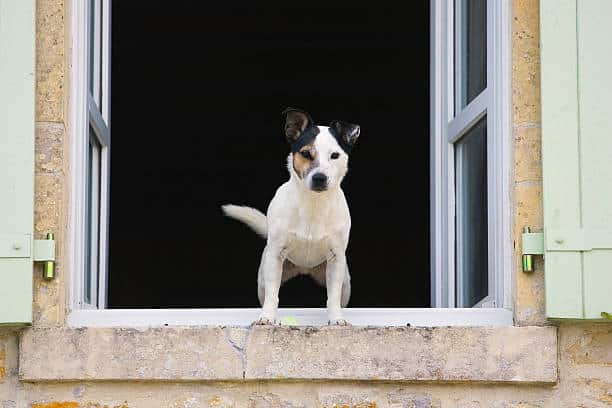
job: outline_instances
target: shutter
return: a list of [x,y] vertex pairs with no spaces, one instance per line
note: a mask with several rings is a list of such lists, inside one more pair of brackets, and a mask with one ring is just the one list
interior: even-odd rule
[[549,318],[600,319],[602,312],[612,312],[612,0],[540,0],[541,50],[542,143],[544,202],[544,238],[546,313]]
[[34,190],[34,114],[35,44],[35,0],[0,0],[0,324],[7,325],[31,324],[32,318],[33,242]]

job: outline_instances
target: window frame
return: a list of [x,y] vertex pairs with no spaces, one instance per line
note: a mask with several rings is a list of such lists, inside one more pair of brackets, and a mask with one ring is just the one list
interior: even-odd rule
[[[94,0],[95,10],[90,9],[90,1],[74,0],[71,5],[73,34],[72,39],[71,94],[72,161],[71,218],[70,217],[72,247],[70,291],[71,297],[70,305],[72,310],[82,310],[102,309],[106,307],[106,291],[108,252],[107,246],[108,236],[108,222],[110,163],[110,10],[111,0]],[[100,28],[94,37],[95,48],[98,48],[94,61],[96,67],[92,67],[94,75],[99,78],[91,93],[89,76],[90,62],[89,31],[90,27],[90,12],[96,13],[95,18],[99,18]],[[86,295],[85,283],[88,235],[98,243],[91,250],[96,254],[90,259],[90,268],[96,271],[97,277],[92,276],[90,293]],[[87,225],[88,203],[87,194],[92,189],[96,209],[94,215],[98,220],[98,225],[92,228]],[[90,160],[97,165],[97,186],[89,186],[88,171]],[[100,146],[96,157],[89,157],[89,149],[92,133],[96,144]],[[88,295],[91,301],[87,301]]]
[[432,272],[432,308],[451,308],[456,304],[455,223],[456,218],[454,144],[485,115],[487,116],[488,252],[489,295],[473,307],[503,308],[511,310],[512,264],[511,171],[511,71],[511,5],[508,0],[488,0],[487,5],[487,87],[456,115],[454,115],[456,101],[454,81],[456,77],[455,64],[455,0],[432,0],[431,109],[431,226],[432,248],[431,262]]
[[[392,326],[508,326],[513,324],[511,293],[512,257],[511,198],[510,192],[511,130],[510,89],[511,67],[511,9],[509,0],[488,0],[494,5],[487,13],[488,36],[487,57],[487,98],[491,99],[487,114],[491,119],[487,134],[495,134],[499,140],[488,156],[490,162],[502,163],[499,169],[494,168],[494,177],[489,180],[492,212],[500,222],[489,223],[489,236],[494,238],[489,247],[495,250],[496,257],[489,256],[495,272],[494,295],[497,303],[487,308],[451,308],[449,285],[454,277],[454,251],[450,257],[450,250],[454,250],[454,224],[449,222],[454,216],[454,196],[452,156],[449,149],[447,116],[449,100],[447,86],[452,80],[452,68],[453,40],[448,17],[452,15],[452,0],[430,0],[431,88],[431,226],[432,308],[346,308],[346,316],[353,324]],[[257,308],[213,309],[100,309],[83,303],[84,251],[85,224],[84,199],[86,191],[83,183],[86,161],[84,136],[89,125],[90,103],[88,81],[88,2],[72,0],[73,39],[72,72],[72,214],[71,219],[72,247],[71,301],[67,324],[74,327],[91,326],[122,327],[183,325],[249,325],[261,310]],[[296,318],[299,324],[326,324],[325,308],[280,308],[279,318],[290,316]],[[106,123],[110,123],[110,49],[106,46],[102,56],[106,63],[102,69],[103,85],[107,85],[106,102],[102,106],[106,113]],[[103,216],[108,216],[108,175],[101,185]],[[105,222],[100,235],[102,252],[106,254],[107,224]],[[110,14],[106,12],[106,31],[102,33],[110,39]],[[106,291],[104,278],[97,289],[99,294]],[[102,256],[100,266],[106,271],[106,256]],[[109,155],[107,151],[105,172],[107,176]],[[111,0],[96,0],[108,5]],[[490,29],[493,24],[500,25],[494,30]]]

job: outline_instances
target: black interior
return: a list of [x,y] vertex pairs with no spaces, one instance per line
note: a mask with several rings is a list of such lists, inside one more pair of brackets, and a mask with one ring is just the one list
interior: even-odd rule
[[[264,211],[278,186],[288,179],[285,163],[288,148],[282,132],[281,111],[288,106],[305,108],[321,126],[335,119],[361,124],[361,137],[351,155],[349,173],[343,184],[352,214],[352,231],[347,255],[352,278],[351,307],[430,307],[429,216],[429,1],[415,1],[399,9],[397,3],[361,2],[323,6],[307,2],[223,2],[150,0],[146,2],[114,0],[112,19],[112,145],[111,158],[109,308],[258,307],[256,277],[264,241],[240,223],[223,217],[219,205],[226,203],[248,204]],[[325,307],[325,290],[306,278],[295,278],[280,289],[280,304],[289,307]]]

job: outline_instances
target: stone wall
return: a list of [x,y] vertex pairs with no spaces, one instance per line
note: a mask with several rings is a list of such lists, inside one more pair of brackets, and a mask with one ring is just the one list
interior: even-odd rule
[[[20,350],[32,350],[40,345],[27,343],[33,335],[31,331],[24,335],[10,329],[0,329],[0,408],[157,407],[292,407],[470,408],[603,407],[612,406],[612,325],[563,323],[559,327],[557,337],[558,357],[556,367],[558,375],[554,383],[533,381],[504,382],[504,378],[473,382],[468,380],[412,377],[412,381],[372,378],[333,380],[282,379],[280,375],[263,380],[226,379],[222,381],[181,378],[173,380],[126,380],[108,378],[101,382],[92,366],[85,366],[83,372],[95,374],[66,381],[55,381],[51,376],[45,382],[28,377],[29,369],[49,373],[79,361],[84,364],[94,364],[90,355],[104,352],[96,348],[95,342],[86,348],[83,342],[93,334],[62,336],[66,307],[66,257],[69,156],[68,96],[69,82],[69,19],[68,0],[37,0],[36,202],[35,233],[39,239],[48,231],[55,231],[58,242],[57,278],[49,282],[40,279],[40,269],[35,270],[34,317],[36,330],[57,331],[56,340],[40,349],[37,362],[19,355]],[[537,230],[542,228],[542,201],[540,135],[538,0],[513,0],[513,101],[515,245],[520,248],[520,230],[526,224]],[[544,315],[543,268],[539,261],[533,274],[523,274],[520,269],[520,258],[516,255],[515,318],[518,326],[547,326]],[[467,353],[461,361],[461,369],[468,374],[476,375],[482,355]],[[282,370],[284,348],[275,345],[272,357],[260,348],[260,360],[275,358],[275,370]],[[415,370],[436,368],[436,353],[425,360],[416,359],[404,368]],[[129,371],[138,365],[138,355],[123,355],[123,362],[117,356],[113,363]],[[506,363],[493,347],[487,357],[503,368]],[[367,373],[386,369],[363,356]],[[192,360],[178,365],[197,367],[200,357],[194,356]],[[160,364],[171,367],[177,364],[166,357]],[[117,335],[103,330],[95,334],[103,337]],[[230,338],[236,348],[235,352],[240,354],[241,343]],[[356,332],[350,334],[366,340],[369,335]],[[455,345],[451,341],[446,352],[452,356]],[[516,337],[509,335],[507,341],[511,345]],[[175,330],[167,330],[167,336],[172,336]],[[430,346],[426,336],[420,340]],[[107,350],[110,360],[116,355]],[[339,360],[324,362],[335,365]],[[320,357],[310,356],[310,362]],[[529,345],[537,349],[541,344]]]

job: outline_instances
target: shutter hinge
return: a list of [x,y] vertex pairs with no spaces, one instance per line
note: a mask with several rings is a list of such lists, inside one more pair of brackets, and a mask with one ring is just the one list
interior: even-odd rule
[[53,233],[48,233],[45,240],[34,240],[33,245],[33,260],[36,262],[43,262],[43,278],[47,280],[53,279],[55,276],[55,247],[56,247]]
[[543,233],[532,233],[529,227],[524,227],[522,237],[522,260],[523,272],[533,272],[533,255],[544,255],[544,237]]

